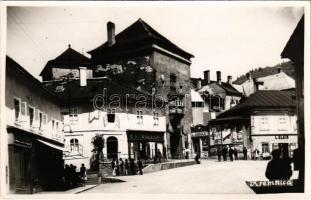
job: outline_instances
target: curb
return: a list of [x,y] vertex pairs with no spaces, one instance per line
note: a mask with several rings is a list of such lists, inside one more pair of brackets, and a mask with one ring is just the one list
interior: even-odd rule
[[83,193],[84,192],[92,189],[98,186],[99,185],[101,184],[97,184],[97,185],[90,187],[80,191],[73,193],[76,194]]

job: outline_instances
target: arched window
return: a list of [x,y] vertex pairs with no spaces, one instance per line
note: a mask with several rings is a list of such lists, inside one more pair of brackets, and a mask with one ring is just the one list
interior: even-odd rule
[[78,139],[74,138],[70,140],[70,151],[79,151],[79,143]]

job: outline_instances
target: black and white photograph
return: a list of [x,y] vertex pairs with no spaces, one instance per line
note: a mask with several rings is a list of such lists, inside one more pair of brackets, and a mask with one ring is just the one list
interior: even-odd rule
[[12,2],[1,2],[1,100],[1,174],[1,195],[16,198],[57,198],[53,195],[74,198],[127,198],[135,196],[155,198],[159,195],[163,198],[184,197],[207,197],[217,195],[227,198],[238,195],[254,198],[270,195],[269,197],[302,198],[310,195],[310,83],[310,1],[282,2],[210,2],[196,1],[190,2],[164,1],[142,2]]

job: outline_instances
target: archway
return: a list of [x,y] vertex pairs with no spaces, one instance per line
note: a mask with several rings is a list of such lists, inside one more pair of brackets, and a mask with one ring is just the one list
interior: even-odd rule
[[117,159],[118,157],[118,139],[116,138],[117,137],[111,136],[107,138],[107,158],[109,159],[113,159],[113,158]]

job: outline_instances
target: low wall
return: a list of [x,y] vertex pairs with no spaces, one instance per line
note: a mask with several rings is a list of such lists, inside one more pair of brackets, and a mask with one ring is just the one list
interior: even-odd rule
[[170,169],[175,168],[187,166],[196,164],[196,162],[194,161],[179,161],[177,162],[171,162],[165,163],[151,164],[144,168],[143,171],[145,173],[150,173],[158,171]]

